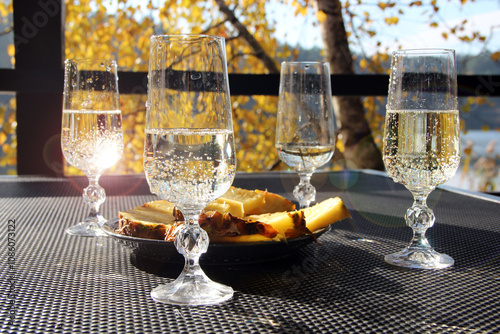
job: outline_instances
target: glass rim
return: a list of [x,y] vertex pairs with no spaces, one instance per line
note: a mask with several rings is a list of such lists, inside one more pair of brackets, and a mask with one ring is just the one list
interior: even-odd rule
[[68,58],[70,59],[65,59],[65,64],[70,63],[104,63],[117,64],[117,63],[116,59],[93,58]]
[[413,49],[405,49],[397,50],[392,52],[393,55],[400,54],[418,55],[419,54],[425,55],[430,54],[455,54],[455,50],[453,49],[439,48],[417,48]]
[[329,62],[325,61],[282,61],[281,64],[290,64],[294,65],[311,64],[329,64]]
[[177,41],[186,40],[209,39],[220,41],[225,41],[225,38],[221,36],[204,34],[161,34],[157,35],[152,35],[150,38],[151,41],[156,40],[160,41],[165,40],[179,40]]

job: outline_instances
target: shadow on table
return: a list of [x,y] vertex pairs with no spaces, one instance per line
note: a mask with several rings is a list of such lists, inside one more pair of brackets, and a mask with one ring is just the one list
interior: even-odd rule
[[[232,286],[236,292],[232,300],[218,307],[227,308],[236,318],[257,323],[264,329],[279,333],[325,332],[332,332],[348,323],[358,323],[362,327],[352,328],[354,332],[369,328],[405,328],[405,324],[427,328],[448,328],[452,326],[474,330],[482,327],[473,321],[476,314],[488,313],[490,304],[484,302],[484,296],[495,296],[497,292],[495,283],[500,272],[500,247],[498,243],[500,233],[476,229],[440,224],[433,227],[440,238],[431,240],[457,261],[452,269],[434,271],[396,268],[385,263],[382,258],[390,250],[395,251],[408,242],[406,228],[396,228],[384,238],[378,228],[366,229],[362,235],[353,230],[352,222],[343,222],[320,238],[321,244],[312,244],[286,258],[274,261],[251,264],[202,266],[207,275],[215,281]],[[138,269],[166,278],[175,279],[182,269],[182,264],[161,263],[132,254],[130,260]],[[317,312],[306,317],[318,319],[317,324],[300,320],[305,316],[303,312]],[[325,314],[336,314],[336,318],[322,319],[322,310],[329,310]],[[256,310],[254,302],[260,305]],[[249,306],[250,299],[253,306]]]
[[[202,268],[213,280],[230,285],[236,290],[244,293],[278,297],[316,299],[332,298],[339,299],[346,298],[349,294],[363,291],[367,289],[389,293],[399,293],[394,283],[377,274],[372,273],[373,269],[385,266],[380,257],[362,249],[333,241],[329,239],[318,245],[312,244],[302,251],[296,252],[288,257],[273,261],[250,264],[228,265],[206,265]],[[165,263],[146,258],[134,253],[130,255],[130,262],[138,269],[163,277],[174,279],[178,276],[184,265],[177,263]],[[372,281],[370,285],[360,282],[353,281],[354,277],[364,276],[364,280]]]
[[[301,320],[302,305],[310,305],[319,312],[322,308],[335,309],[339,313],[351,304],[358,304],[369,296],[395,296],[404,293],[403,285],[378,273],[385,266],[380,257],[353,246],[345,245],[327,238],[321,245],[313,244],[287,258],[281,260],[248,265],[205,266],[204,271],[215,281],[232,286],[236,292],[232,300],[220,307],[227,308],[237,318],[246,319],[276,333],[295,333],[322,332],[320,328],[312,324]],[[182,269],[182,265],[160,263],[146,260],[133,254],[131,258],[132,264],[140,269],[159,276],[175,279]],[[377,310],[362,312],[353,307],[352,311],[359,317],[375,317],[367,313],[379,312]],[[248,305],[248,297],[259,305],[258,310]],[[326,326],[324,321],[317,326]],[[415,307],[405,305],[406,309]],[[388,304],[397,307],[395,303]],[[318,314],[310,317],[322,316]],[[312,308],[308,307],[310,313]]]

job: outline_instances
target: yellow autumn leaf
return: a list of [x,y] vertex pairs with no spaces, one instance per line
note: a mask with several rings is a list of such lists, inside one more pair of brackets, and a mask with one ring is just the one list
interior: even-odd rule
[[336,147],[339,151],[339,152],[343,153],[345,151],[345,147],[341,139],[339,138],[336,142],[335,147],[336,145]]
[[14,44],[9,44],[7,47],[7,52],[10,57],[14,57],[15,55],[15,48]]
[[399,18],[395,16],[393,17],[391,17],[385,18],[385,21],[387,25],[394,25],[398,24],[399,20]]
[[498,62],[500,59],[500,52],[493,52],[495,53],[491,54],[491,59],[496,62]]
[[327,18],[327,14],[324,11],[320,10],[319,10],[316,15],[318,22],[323,23],[325,22]]
[[5,17],[9,14],[8,8],[6,7],[4,3],[0,4],[0,16]]
[[361,59],[359,63],[360,69],[362,70],[366,69],[367,63],[366,59]]
[[0,132],[0,145],[2,145],[6,142],[7,138],[7,136],[4,132]]

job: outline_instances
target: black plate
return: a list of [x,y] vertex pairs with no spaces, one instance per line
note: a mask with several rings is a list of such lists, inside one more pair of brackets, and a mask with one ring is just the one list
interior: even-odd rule
[[[307,235],[290,239],[286,241],[271,241],[240,243],[210,243],[207,252],[200,257],[200,264],[226,264],[249,263],[261,262],[275,260],[290,256],[300,249],[313,242],[313,236]],[[173,242],[161,240],[155,240],[126,236],[116,233],[118,226],[118,219],[114,219],[106,222],[103,226],[103,230],[111,237],[118,241],[123,245],[131,249],[139,256],[143,256],[149,259],[164,262],[184,263],[184,259],[178,252],[175,247]],[[324,233],[330,229],[330,225],[328,228],[321,229],[313,233],[317,239]]]

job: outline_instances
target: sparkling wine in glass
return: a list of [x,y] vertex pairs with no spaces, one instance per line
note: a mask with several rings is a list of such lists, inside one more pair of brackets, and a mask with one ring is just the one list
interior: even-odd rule
[[90,213],[86,219],[66,229],[67,233],[80,236],[106,236],[100,226],[105,222],[105,218],[100,214],[99,207],[105,200],[105,192],[98,182],[103,171],[117,163],[122,154],[124,145],[123,140],[121,114],[119,102],[118,83],[116,64],[115,60],[87,59],[65,60],[65,69],[61,143],[64,156],[68,163],[82,171],[89,178],[89,186],[83,191],[83,200],[90,208]]
[[311,177],[315,170],[329,162],[333,154],[335,145],[335,123],[332,104],[331,82],[328,62],[282,62],[281,70],[276,135],[276,146],[280,159],[290,167],[298,172],[300,180],[293,193],[302,208],[308,207],[315,199],[316,189],[310,182]]
[[420,50],[403,50],[394,52],[392,56],[391,70],[385,123],[383,157],[388,175],[396,182],[403,184],[413,194],[414,202],[405,215],[406,224],[413,229],[413,238],[408,247],[396,253],[385,256],[386,262],[398,266],[411,268],[434,269],[445,268],[453,265],[454,261],[450,256],[436,252],[430,245],[425,236],[426,230],[434,225],[435,218],[434,213],[426,204],[427,197],[437,186],[444,183],[454,176],[460,161],[460,127],[457,94],[457,77],[454,51],[441,49],[424,49]]
[[234,179],[236,162],[234,147],[233,129],[226,60],[225,41],[222,37],[199,35],[158,35],[151,37],[144,165],[146,176],[151,192],[172,203],[180,210],[185,220],[183,228],[177,233],[174,243],[176,248],[185,258],[185,266],[179,277],[173,282],[156,287],[151,293],[152,298],[159,302],[177,305],[204,305],[220,303],[232,298],[233,288],[212,281],[205,274],[199,264],[199,258],[208,248],[209,238],[198,222],[200,213],[207,204],[224,194],[230,187]]

